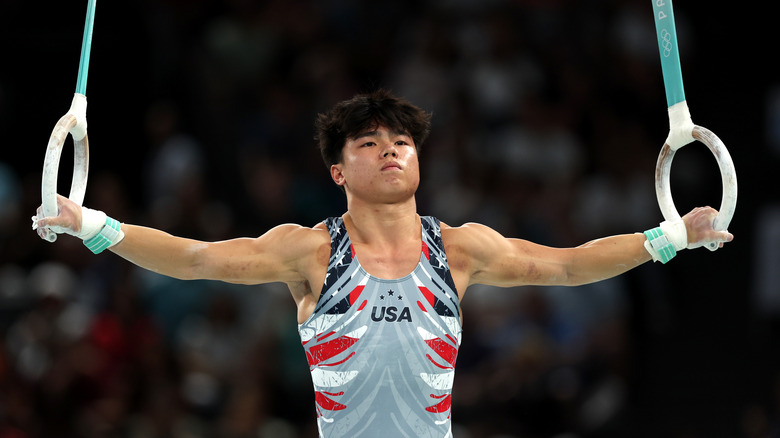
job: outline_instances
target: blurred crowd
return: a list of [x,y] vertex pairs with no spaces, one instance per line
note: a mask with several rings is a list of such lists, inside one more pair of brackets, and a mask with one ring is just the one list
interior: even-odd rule
[[[389,88],[434,114],[432,135],[421,151],[422,184],[418,195],[419,211],[454,225],[476,220],[504,233],[552,246],[571,246],[609,234],[641,231],[659,223],[651,172],[668,124],[649,2],[407,0],[369,2],[355,0],[187,1],[142,1],[124,11],[135,23],[145,97],[126,104],[141,111],[126,115],[137,129],[123,137],[101,132],[117,128],[118,101],[102,98],[107,111],[89,114],[91,140],[117,144],[94,147],[86,204],[125,222],[152,226],[180,236],[209,240],[259,235],[274,225],[290,221],[309,226],[344,211],[345,201],[330,179],[312,141],[314,117],[341,99],[378,87]],[[291,438],[316,436],[314,398],[306,360],[296,331],[295,306],[284,285],[240,286],[204,281],[179,281],[141,270],[109,253],[93,256],[75,239],[62,235],[54,245],[43,242],[27,227],[40,199],[40,174],[18,174],[9,163],[0,162],[0,413],[0,438],[78,437],[93,438]],[[452,409],[455,438],[571,438],[645,436],[638,389],[641,336],[665,330],[670,279],[659,266],[647,265],[622,277],[579,288],[472,288],[464,301],[464,337],[458,360]],[[680,161],[678,199],[705,193],[709,162]],[[746,413],[742,437],[769,437],[777,416],[757,406]],[[113,92],[111,82],[93,80],[94,102]],[[680,428],[670,437],[698,436],[696,430]],[[685,14],[678,15],[678,33],[689,32]],[[93,50],[107,49],[96,35]]]

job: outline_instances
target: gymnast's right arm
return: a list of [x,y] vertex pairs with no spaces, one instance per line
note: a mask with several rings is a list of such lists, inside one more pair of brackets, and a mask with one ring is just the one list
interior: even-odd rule
[[[206,279],[245,284],[255,284],[271,282],[297,282],[305,280],[305,264],[312,262],[308,258],[315,253],[322,233],[309,228],[290,224],[277,226],[258,238],[241,238],[215,242],[206,242],[178,237],[156,229],[128,224],[120,224],[116,222],[116,241],[104,244],[108,249],[138,266],[164,275],[180,279]],[[43,238],[43,229],[48,228],[58,233],[66,233],[83,239],[89,249],[92,240],[101,240],[99,234],[110,226],[89,224],[96,211],[84,208],[64,197],[58,196],[59,215],[55,217],[41,218],[41,208],[33,219],[33,226]],[[101,211],[97,221],[109,222]],[[109,229],[109,241],[114,233]]]

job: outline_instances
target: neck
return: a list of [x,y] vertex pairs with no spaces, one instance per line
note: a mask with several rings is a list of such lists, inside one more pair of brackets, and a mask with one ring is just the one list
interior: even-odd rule
[[418,239],[420,231],[420,221],[416,208],[415,198],[411,197],[402,203],[390,204],[379,204],[365,205],[359,202],[350,202],[344,217],[351,229],[350,236],[353,241],[365,244],[383,244],[403,242],[406,238]]

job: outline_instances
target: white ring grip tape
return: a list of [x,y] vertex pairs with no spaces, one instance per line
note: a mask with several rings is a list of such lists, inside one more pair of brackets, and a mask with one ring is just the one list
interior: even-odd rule
[[670,130],[666,142],[670,147],[674,151],[694,141],[695,140],[692,134],[694,126],[686,100],[682,101],[668,108],[669,119],[670,123]]
[[75,93],[69,110],[67,114],[71,114],[76,118],[77,122],[75,126],[69,131],[75,141],[83,140],[87,133],[87,122],[86,113],[87,103],[86,96],[79,93]]

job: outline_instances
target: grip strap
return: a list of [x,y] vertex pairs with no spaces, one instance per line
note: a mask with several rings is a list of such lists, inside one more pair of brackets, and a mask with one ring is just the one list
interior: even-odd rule
[[116,220],[110,217],[106,216],[105,224],[97,234],[83,242],[86,247],[95,254],[99,254],[100,253],[114,244],[118,243],[124,236],[123,232],[121,230],[121,224]]
[[646,231],[643,234],[648,238],[645,243],[645,247],[652,256],[654,261],[660,261],[665,264],[677,255],[673,245],[663,233],[660,227],[657,227]]
[[684,222],[680,220],[675,221],[663,221],[660,226],[643,232],[647,239],[644,243],[645,248],[651,255],[654,261],[660,261],[665,264],[677,255],[677,251],[687,248],[687,234]]

